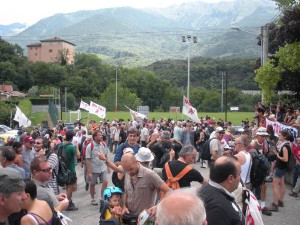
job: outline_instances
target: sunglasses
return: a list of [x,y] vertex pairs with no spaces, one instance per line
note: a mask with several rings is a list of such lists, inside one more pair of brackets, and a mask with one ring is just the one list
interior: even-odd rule
[[38,170],[44,172],[46,172],[44,173],[52,171],[52,167],[49,167],[49,168]]
[[43,144],[40,142],[34,142],[34,144]]

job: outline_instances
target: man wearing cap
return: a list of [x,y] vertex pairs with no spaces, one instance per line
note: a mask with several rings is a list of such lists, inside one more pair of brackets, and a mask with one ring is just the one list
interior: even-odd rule
[[[248,151],[251,155],[253,159],[257,154],[266,154],[268,151],[266,140],[266,138],[268,135],[266,128],[262,127],[260,127],[257,129],[256,138],[252,140],[250,144],[252,147],[252,149]],[[266,215],[271,216],[272,214],[266,206],[265,200],[266,198],[267,185],[264,181],[263,183],[260,187],[255,189],[254,193],[257,199],[257,200],[261,200],[261,203],[260,203],[262,211],[262,214]]]
[[22,208],[23,202],[27,197],[24,191],[25,189],[25,184],[22,177],[20,173],[14,169],[10,168],[3,168],[1,169],[0,170],[0,225],[7,225],[9,224],[7,220],[8,216],[14,213],[18,213]]
[[30,164],[32,160],[36,155],[33,149],[33,144],[35,141],[32,137],[28,136],[25,136],[23,139],[23,148],[21,153],[23,160],[23,167],[25,171],[25,177],[26,179],[30,179],[31,177]]
[[214,161],[218,158],[223,155],[223,150],[221,145],[221,141],[223,138],[224,133],[225,133],[223,128],[221,127],[217,127],[215,128],[214,137],[211,138],[210,144],[210,148],[211,158],[210,163]]
[[[182,148],[179,153],[179,157],[178,160],[169,161],[168,164],[173,177],[175,177],[188,165],[193,163],[195,159],[197,154],[197,150],[191,145],[187,145]],[[202,184],[208,183],[207,182],[203,177],[199,171],[192,168],[189,172],[188,172],[179,180],[178,181],[180,188],[186,187],[190,187],[190,184],[193,180]],[[162,178],[165,182],[168,178],[165,169],[165,165],[162,171]]]

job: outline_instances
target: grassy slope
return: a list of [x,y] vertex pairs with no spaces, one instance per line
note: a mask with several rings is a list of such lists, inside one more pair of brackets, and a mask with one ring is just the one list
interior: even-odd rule
[[[254,114],[254,112],[228,112],[227,116],[227,120],[232,122],[234,126],[235,125],[240,125],[241,121],[246,119],[247,118],[251,121]],[[159,118],[173,118],[174,120],[185,119],[186,121],[187,117],[186,116],[182,116],[181,112],[176,115],[176,113],[162,112],[150,112],[149,117],[150,121],[153,117],[157,120]],[[108,119],[111,121],[115,118],[121,118],[125,120],[131,119],[129,111],[125,111],[127,112],[107,112],[106,117]],[[200,112],[202,113],[198,113],[199,118],[208,115],[212,118],[213,117],[217,120],[220,118],[225,119],[225,113],[218,113]],[[40,124],[43,118],[46,117],[45,114],[41,113],[34,113],[31,118],[32,122],[33,125]],[[82,118],[86,116],[88,116],[88,118],[82,120],[85,124],[88,119],[93,120],[97,122],[104,120],[94,115],[92,115],[82,111],[81,116]],[[76,121],[78,115],[72,114],[71,119],[71,121],[69,121],[69,114],[63,113],[63,119],[67,122],[72,122]]]

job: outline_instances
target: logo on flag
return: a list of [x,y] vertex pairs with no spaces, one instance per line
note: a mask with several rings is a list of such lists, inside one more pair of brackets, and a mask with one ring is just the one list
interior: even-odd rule
[[91,101],[90,102],[89,109],[89,113],[96,115],[101,118],[105,118],[106,116],[106,108]]
[[197,113],[197,110],[193,107],[192,106],[187,98],[184,95],[184,101],[183,101],[184,103],[182,111],[182,113],[190,118],[194,121],[196,122],[200,122],[200,118],[199,120]]
[[87,111],[89,111],[90,105],[89,104],[84,102],[84,101],[81,100],[80,105],[80,107],[78,107]]

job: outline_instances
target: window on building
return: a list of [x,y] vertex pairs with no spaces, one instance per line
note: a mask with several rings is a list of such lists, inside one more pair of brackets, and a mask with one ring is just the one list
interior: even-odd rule
[[35,56],[37,56],[37,53],[35,53]]
[[52,53],[54,51],[51,49],[49,49],[49,53]]

